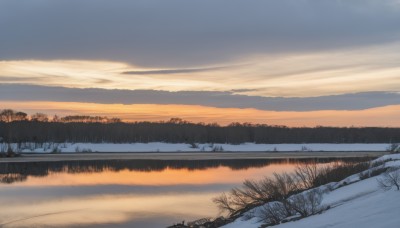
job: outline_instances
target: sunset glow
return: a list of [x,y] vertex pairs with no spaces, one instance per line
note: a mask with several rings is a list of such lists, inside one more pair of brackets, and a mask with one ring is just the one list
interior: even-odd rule
[[119,117],[128,122],[141,121],[167,121],[174,117],[178,117],[196,123],[200,122],[209,123],[218,123],[222,125],[226,125],[235,122],[239,122],[243,123],[248,122],[272,125],[283,125],[299,127],[304,126],[308,126],[313,127],[322,125],[329,126],[365,126],[367,122],[369,126],[400,126],[400,106],[389,106],[357,111],[337,111],[333,110],[301,112],[289,112],[265,111],[253,109],[217,108],[200,106],[178,105],[154,105],[150,104],[136,105],[108,104],[82,103],[66,102],[0,102],[0,106],[16,109],[23,109],[29,113],[44,112],[53,115],[94,115],[115,117]]
[[[170,4],[159,2],[152,4],[146,1],[125,2],[120,4],[102,3],[93,8],[91,3],[79,3],[81,11],[77,12],[67,2],[54,4],[46,1],[50,4],[36,3],[25,9],[12,1],[0,9],[6,23],[0,25],[4,35],[0,37],[0,89],[9,88],[6,94],[0,93],[1,108],[17,108],[26,112],[39,111],[47,114],[82,113],[89,115],[109,115],[129,121],[155,121],[178,117],[191,121],[214,122],[225,124],[232,122],[266,123],[293,126],[312,126],[319,125],[342,126],[400,126],[396,117],[400,99],[394,95],[388,103],[387,93],[398,94],[400,86],[400,68],[398,64],[400,56],[400,32],[398,28],[400,9],[398,2],[393,0],[360,2],[327,1],[318,3],[310,1],[291,3],[284,1],[261,2],[250,4],[235,2],[230,10],[209,1],[199,5],[175,2]],[[152,95],[172,91],[169,99]],[[104,15],[102,8],[114,10],[114,14]],[[303,98],[300,107],[295,108],[296,98]],[[81,95],[74,96],[74,91],[65,89],[79,89]],[[363,100],[350,98],[353,96],[364,96]],[[242,9],[246,12],[242,19],[236,17],[244,13]],[[20,86],[19,90],[12,90],[13,86]],[[53,18],[54,13],[64,16]],[[293,99],[288,103],[284,102],[286,98]],[[332,105],[325,103],[333,98]],[[347,103],[334,106],[339,102]],[[36,32],[30,34],[33,27]]]

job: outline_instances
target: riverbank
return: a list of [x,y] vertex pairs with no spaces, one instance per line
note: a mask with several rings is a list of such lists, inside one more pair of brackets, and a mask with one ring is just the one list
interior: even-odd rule
[[[287,200],[294,200],[300,195],[308,194],[312,191],[316,190],[321,192],[320,208],[326,208],[323,210],[305,217],[297,214],[289,219],[284,219],[274,223],[276,228],[311,228],[324,227],[341,228],[364,227],[384,227],[393,228],[398,227],[400,220],[398,213],[400,203],[399,192],[392,180],[399,184],[399,179],[388,179],[388,177],[395,177],[399,175],[400,163],[400,154],[392,154],[376,159],[368,170],[349,176],[341,181],[330,183],[292,196]],[[270,220],[261,221],[259,218],[267,218],[269,212],[262,209],[268,204],[276,203],[276,201],[250,210],[253,217],[249,219],[245,214],[223,228],[256,228],[265,226]],[[383,174],[378,173],[382,170]],[[379,183],[385,183],[384,185]]]
[[382,156],[389,153],[385,151],[379,151],[373,152],[369,151],[351,152],[329,152],[324,152],[171,152],[165,153],[167,152],[158,153],[160,152],[124,153],[117,153],[113,152],[107,153],[71,153],[49,154],[30,154],[26,153],[21,155],[20,157],[8,158],[0,158],[0,163],[19,162],[40,162],[63,161],[74,161],[107,160],[216,160],[225,159],[229,160],[254,159],[280,159],[291,158],[295,159],[302,158],[343,158],[370,157],[372,158]]

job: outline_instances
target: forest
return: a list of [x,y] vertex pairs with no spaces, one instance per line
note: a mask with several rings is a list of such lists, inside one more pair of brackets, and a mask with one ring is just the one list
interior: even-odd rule
[[248,142],[272,144],[283,143],[395,143],[400,142],[400,128],[366,127],[292,127],[242,123],[233,123],[226,126],[221,126],[217,124],[193,123],[177,118],[173,118],[169,121],[151,122],[123,122],[117,118],[82,116],[68,116],[60,118],[56,116],[50,119],[45,114],[39,113],[29,116],[25,113],[6,109],[0,112],[0,143],[10,143],[33,142],[37,143],[52,142],[56,143],[71,142],[76,143],[80,142],[101,143],[133,143],[138,142],[142,143],[155,142],[180,143],[222,143],[237,144]]

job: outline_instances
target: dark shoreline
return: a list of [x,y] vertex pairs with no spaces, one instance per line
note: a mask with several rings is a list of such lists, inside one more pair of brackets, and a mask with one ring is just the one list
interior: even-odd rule
[[390,153],[385,151],[369,152],[365,152],[359,151],[361,152],[160,152],[148,152],[122,153],[118,152],[104,153],[73,153],[51,154],[31,154],[25,153],[18,157],[8,158],[0,158],[0,163],[33,162],[71,161],[93,161],[116,160],[225,160],[260,159],[282,159],[291,158],[295,159],[302,158],[351,158],[370,157],[372,158],[382,156]]

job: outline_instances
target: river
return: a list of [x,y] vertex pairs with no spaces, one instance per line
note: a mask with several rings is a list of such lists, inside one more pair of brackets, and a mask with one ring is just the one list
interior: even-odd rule
[[[171,160],[134,160],[66,161],[12,162],[0,163],[0,227],[138,227],[142,228],[151,227],[164,227],[183,221],[187,222],[206,217],[215,217],[220,214],[217,208],[211,200],[223,192],[240,185],[245,179],[259,179],[271,175],[275,172],[280,173],[293,171],[298,164],[312,161],[308,158],[298,159],[281,158],[275,159]],[[320,158],[316,161],[321,165],[337,161],[354,161],[366,158]]]

